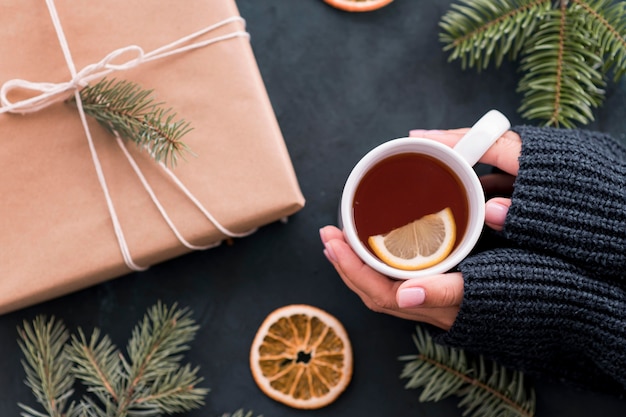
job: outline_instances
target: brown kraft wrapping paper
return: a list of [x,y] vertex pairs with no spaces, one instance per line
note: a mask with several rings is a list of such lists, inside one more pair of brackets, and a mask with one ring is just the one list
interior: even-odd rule
[[[30,114],[0,114],[0,289],[0,314],[5,313],[86,287],[131,272],[124,262],[76,107],[62,102]],[[109,78],[129,80],[154,91],[155,97],[191,124],[194,129],[182,139],[195,154],[178,163],[173,172],[222,226],[239,234],[293,214],[305,203],[247,37],[236,37],[111,74]],[[56,0],[55,5],[77,70],[98,61],[116,49],[136,44],[148,52],[239,13],[233,0],[163,0],[156,7],[151,0],[134,1],[120,0]],[[133,261],[145,267],[190,251],[170,230],[111,135],[91,119],[89,125],[110,193]],[[0,85],[17,78],[37,82],[64,82],[72,79],[46,5],[41,0],[0,0]],[[132,143],[126,144],[181,235],[195,246],[217,243],[225,238],[147,154]],[[206,35],[206,39],[244,28],[242,22],[234,22]],[[17,92],[11,101],[22,99]]]

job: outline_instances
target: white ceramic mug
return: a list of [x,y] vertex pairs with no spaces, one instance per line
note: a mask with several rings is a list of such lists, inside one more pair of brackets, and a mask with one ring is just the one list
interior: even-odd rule
[[[341,201],[339,222],[350,245],[360,258],[372,268],[387,276],[400,279],[408,279],[447,272],[453,268],[467,256],[476,244],[484,227],[485,209],[485,200],[483,188],[473,167],[493,143],[510,128],[510,122],[503,114],[495,110],[491,110],[478,120],[466,135],[452,148],[430,139],[410,137],[391,140],[380,145],[368,152],[356,165],[351,172],[344,186]],[[353,204],[355,193],[362,177],[378,162],[391,156],[404,153],[415,153],[424,154],[438,160],[456,174],[466,190],[469,211],[467,230],[454,250],[441,262],[425,269],[412,271],[402,270],[389,266],[373,254],[359,239],[354,221]]]

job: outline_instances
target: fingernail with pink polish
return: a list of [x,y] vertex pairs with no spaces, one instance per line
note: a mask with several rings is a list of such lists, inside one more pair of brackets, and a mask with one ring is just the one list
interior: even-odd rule
[[333,262],[337,262],[339,260],[338,259],[334,250],[330,244],[325,244],[325,248],[323,252],[329,261]]
[[322,241],[324,244],[326,241],[326,234],[324,229],[322,228],[319,229],[319,234]]
[[486,217],[488,217],[491,221],[501,225],[505,224],[505,221],[509,208],[507,205],[495,202],[488,202],[485,207]]
[[399,290],[397,296],[397,300],[399,308],[405,308],[416,307],[424,303],[425,297],[425,293],[424,289],[419,287],[413,288],[404,288]]

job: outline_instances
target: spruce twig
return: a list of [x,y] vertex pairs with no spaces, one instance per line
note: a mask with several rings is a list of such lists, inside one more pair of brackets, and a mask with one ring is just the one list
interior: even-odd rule
[[[157,415],[185,412],[201,406],[208,390],[197,386],[203,379],[197,375],[198,369],[187,364],[181,367],[182,353],[188,349],[187,343],[193,340],[198,327],[191,318],[188,309],[178,309],[176,305],[169,307],[159,303],[152,307],[134,330],[127,349],[128,359],[117,349],[108,336],[102,336],[99,329],[95,329],[89,339],[80,328],[77,334],[70,337],[63,324],[52,319],[48,321],[43,317],[36,318],[32,324],[24,323],[24,328],[18,330],[21,339],[20,344],[25,355],[24,366],[27,377],[26,384],[32,389],[37,401],[45,408],[45,414],[27,406],[21,405],[24,417],[76,417],[80,416],[111,417]],[[67,403],[74,393],[73,387],[75,379],[81,381],[91,396],[84,395],[78,402]]]
[[161,161],[168,165],[175,166],[179,158],[183,157],[185,152],[191,151],[181,140],[183,136],[192,130],[189,123],[182,120],[175,120],[177,115],[169,108],[162,108],[163,103],[155,102],[152,96],[154,90],[144,90],[138,85],[129,81],[110,79],[103,79],[94,85],[83,88],[80,93],[81,99],[85,113],[94,118],[102,125],[113,134],[118,135],[123,139],[133,141],[139,146],[145,148],[156,161]]
[[31,324],[24,322],[22,328],[18,329],[19,338],[18,343],[25,357],[22,362],[26,375],[26,385],[30,387],[38,403],[42,405],[47,414],[43,414],[23,404],[18,405],[25,411],[24,416],[41,416],[60,417],[72,414],[73,405],[68,407],[68,399],[73,393],[74,378],[70,371],[71,367],[71,362],[65,353],[63,348],[69,338],[69,334],[63,324],[53,318],[48,321],[40,315]]
[[593,110],[604,102],[606,82],[611,71],[616,82],[626,71],[626,2],[610,0],[460,0],[442,17],[440,39],[445,44],[444,50],[450,52],[449,61],[460,60],[463,69],[469,68],[486,69],[491,62],[498,68],[505,58],[512,61],[520,59],[520,69],[523,73],[517,88],[523,95],[519,111],[524,118],[544,120],[545,125],[572,127],[577,123],[586,124],[593,120]]
[[516,371],[511,371],[493,362],[489,366],[481,356],[475,360],[468,357],[464,351],[436,344],[427,332],[418,326],[413,338],[419,354],[403,356],[399,359],[406,362],[400,377],[408,379],[405,388],[422,388],[420,402],[438,401],[453,395],[461,397],[459,407],[465,408],[463,416],[480,417],[532,417],[535,412],[535,391],[525,383],[523,373]]

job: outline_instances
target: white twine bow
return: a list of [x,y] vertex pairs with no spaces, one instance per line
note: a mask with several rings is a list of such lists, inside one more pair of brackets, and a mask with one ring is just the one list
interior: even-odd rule
[[[148,268],[137,265],[133,260],[116,213],[88,125],[80,96],[80,90],[93,80],[102,78],[112,72],[134,68],[144,63],[200,48],[222,41],[238,37],[250,37],[246,31],[236,31],[193,43],[189,42],[232,22],[245,22],[240,16],[233,16],[147,53],[139,46],[133,45],[115,50],[96,63],[84,67],[81,71],[77,71],[53,0],[45,0],[66,62],[71,75],[71,81],[58,83],[38,82],[16,79],[5,82],[0,89],[0,113],[29,113],[36,112],[58,102],[63,101],[74,95],[78,111],[85,133],[98,179],[103,191],[121,253],[127,266],[132,270],[140,271]],[[190,243],[181,235],[154,193],[137,164],[126,148],[120,137],[116,135],[117,142],[142,184],[165,221],[180,242],[189,249],[196,250],[206,249],[217,245],[198,246]],[[242,233],[235,233],[223,227],[177,177],[172,171],[163,164],[158,164],[174,181],[176,185],[220,232],[229,237],[240,237],[249,235],[256,230],[252,230]],[[27,90],[38,93],[32,97],[14,102],[10,101],[9,94],[17,90]],[[131,55],[133,57],[121,63],[115,63],[119,58]]]

